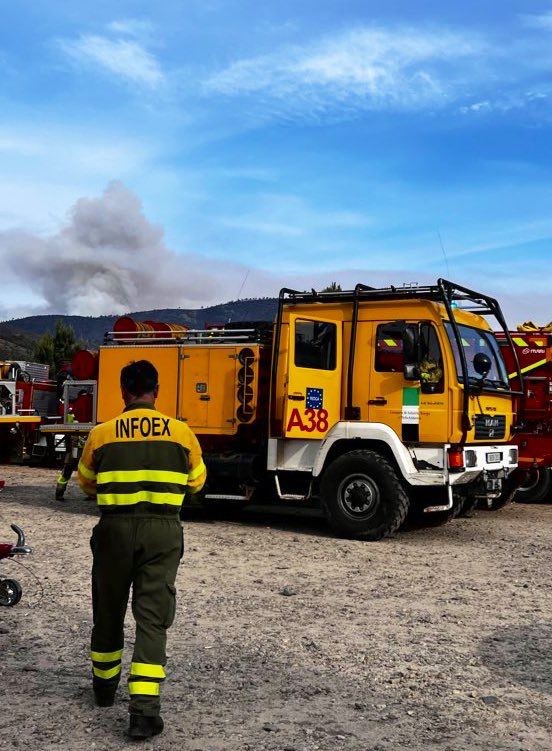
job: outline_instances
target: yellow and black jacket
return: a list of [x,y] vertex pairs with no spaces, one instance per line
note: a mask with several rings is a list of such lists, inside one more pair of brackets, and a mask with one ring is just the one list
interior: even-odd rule
[[78,466],[79,484],[85,493],[97,496],[97,504],[104,509],[146,503],[162,506],[181,507],[185,492],[196,493],[203,487],[206,477],[206,470],[197,438],[186,424],[164,415],[156,410],[153,405],[145,403],[133,403],[118,417],[94,427],[89,435]]

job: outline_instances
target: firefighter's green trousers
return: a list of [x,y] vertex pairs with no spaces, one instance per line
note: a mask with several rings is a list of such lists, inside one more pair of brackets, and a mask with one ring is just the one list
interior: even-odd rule
[[114,690],[120,679],[124,639],[124,621],[130,590],[132,585],[132,609],[136,624],[136,636],[128,683],[130,697],[129,712],[153,717],[160,712],[160,684],[165,679],[166,649],[166,632],[173,622],[175,613],[175,579],[179,563],[183,553],[183,534],[177,508],[163,507],[156,508],[147,503],[135,506],[104,513],[93,531],[91,542],[93,557],[92,579],[93,625],[91,647],[94,686],[101,690]]

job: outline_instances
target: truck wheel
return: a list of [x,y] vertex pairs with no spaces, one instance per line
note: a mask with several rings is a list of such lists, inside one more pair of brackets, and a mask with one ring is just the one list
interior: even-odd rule
[[506,486],[498,497],[491,500],[490,507],[485,500],[481,500],[481,508],[483,508],[492,511],[497,511],[512,503],[516,495],[516,491],[511,489]]
[[402,525],[406,518],[409,506],[409,499],[397,476],[395,469],[386,459],[376,452],[368,450],[356,450],[343,455],[334,460],[325,471],[321,483],[321,498],[329,522],[332,528],[345,536],[375,541],[393,533]]
[[552,500],[552,474],[550,469],[534,469],[529,474],[525,482],[517,490],[515,498],[516,502],[544,502]]
[[465,494],[459,495],[455,499],[453,518],[469,518],[476,507],[479,499],[475,495]]
[[479,498],[477,504],[478,508],[489,511],[498,511],[511,503],[516,495],[517,490],[517,486],[511,478],[504,478],[502,485],[502,490],[500,494],[497,498],[492,499],[490,505],[485,498]]

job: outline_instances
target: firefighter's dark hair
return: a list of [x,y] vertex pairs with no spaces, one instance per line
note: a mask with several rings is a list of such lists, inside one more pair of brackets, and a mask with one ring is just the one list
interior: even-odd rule
[[158,385],[158,371],[152,363],[146,360],[132,361],[122,369],[120,378],[121,386],[128,392],[135,397],[139,397],[153,392]]

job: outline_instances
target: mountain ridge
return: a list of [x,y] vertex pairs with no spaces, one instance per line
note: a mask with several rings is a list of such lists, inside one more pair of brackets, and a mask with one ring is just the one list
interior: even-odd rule
[[35,341],[45,333],[53,334],[56,323],[60,320],[73,327],[77,340],[82,341],[86,347],[95,348],[103,342],[105,332],[112,330],[115,322],[122,315],[128,315],[138,321],[152,320],[170,323],[180,323],[192,328],[202,329],[208,324],[224,324],[233,321],[274,321],[277,309],[277,298],[248,298],[196,309],[172,308],[163,308],[141,311],[134,311],[121,315],[81,316],[65,314],[49,314],[29,316],[0,322],[0,359],[24,359],[29,356]]

